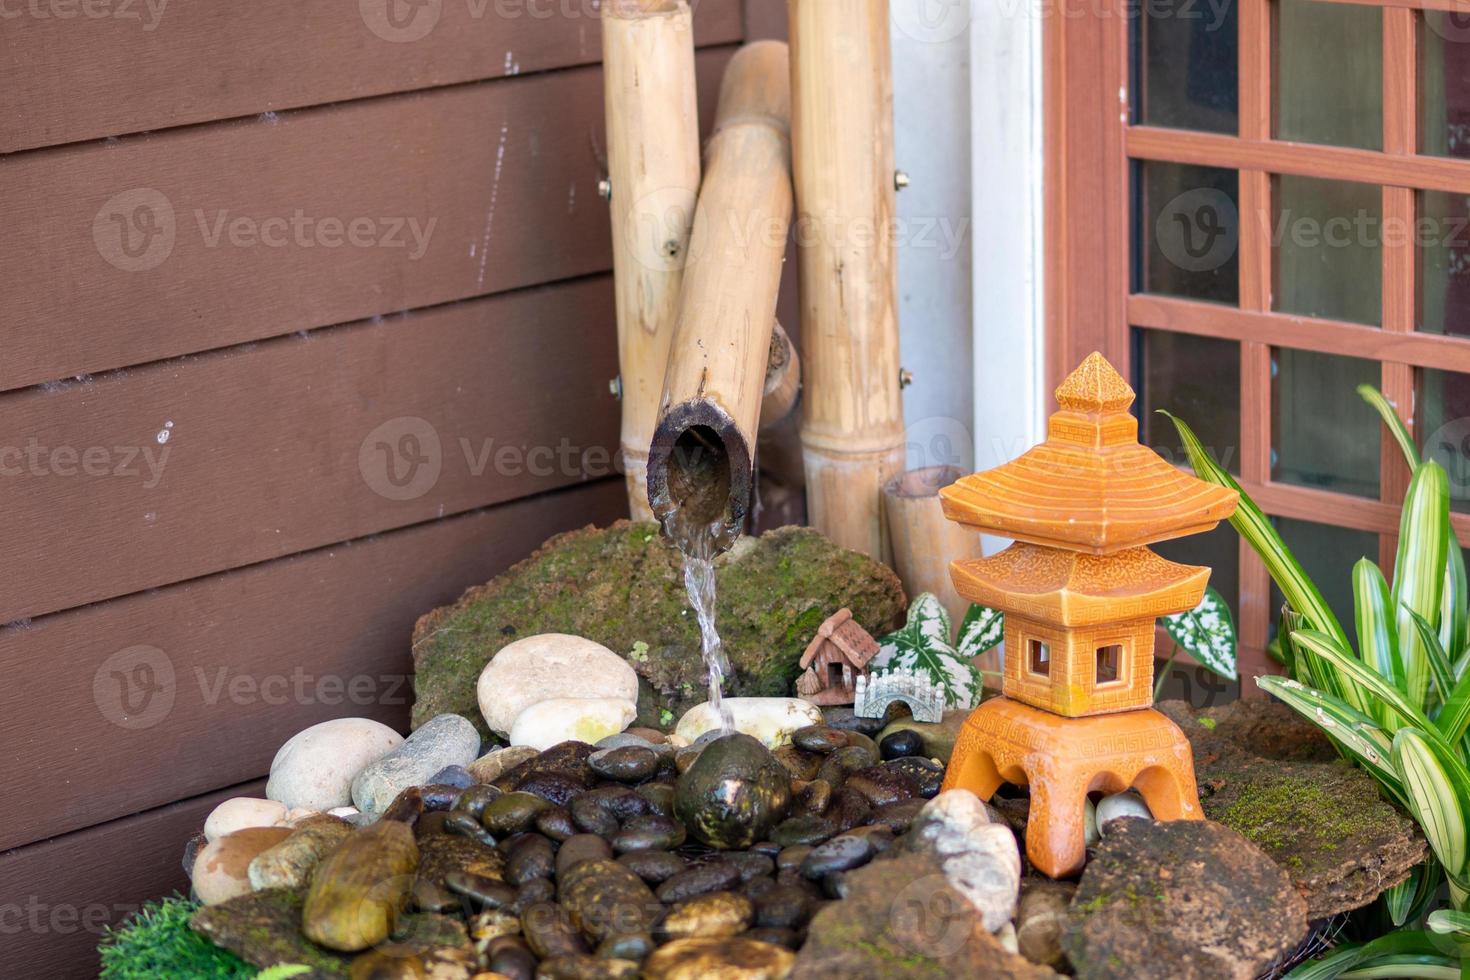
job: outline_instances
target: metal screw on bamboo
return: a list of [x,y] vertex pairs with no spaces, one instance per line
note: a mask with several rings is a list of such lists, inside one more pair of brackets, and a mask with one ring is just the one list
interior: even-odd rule
[[714,131],[705,154],[705,175],[698,201],[659,414],[648,459],[648,491],[653,510],[668,526],[670,517],[688,527],[716,528],[716,548],[728,547],[738,533],[748,510],[753,480],[753,458],[768,364],[780,276],[792,208],[789,131],[790,107],[788,52],[784,43],[769,41],[747,45],[732,58],[723,80]]
[[802,433],[810,522],[839,544],[884,560],[890,555],[880,494],[885,482],[902,472],[905,454],[900,377],[894,250],[890,234],[896,206],[888,4],[885,0],[790,0],[788,7],[792,58],[793,165],[798,214],[804,384]]
[[655,427],[700,179],[700,156],[691,11],[685,0],[606,0],[603,6],[603,44],[609,177],[599,191],[610,203],[620,364],[621,442],[631,516],[639,520],[652,520],[647,491],[647,452]]

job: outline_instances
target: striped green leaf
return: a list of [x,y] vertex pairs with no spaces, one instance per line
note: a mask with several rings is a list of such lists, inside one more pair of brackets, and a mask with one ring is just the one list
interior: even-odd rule
[[1362,384],[1355,390],[1376,410],[1404,454],[1411,472],[1420,465],[1420,457],[1411,435],[1405,424],[1392,405],[1378,389],[1370,385]]
[[[1364,557],[1353,568],[1353,586],[1356,623],[1361,659],[1388,681],[1401,688],[1403,683],[1403,670],[1399,656],[1395,622],[1391,611],[1389,587],[1377,564]],[[1376,705],[1373,713],[1382,719],[1385,709]]]
[[1451,746],[1457,745],[1470,729],[1470,672],[1466,672],[1458,678],[1453,689],[1435,716],[1435,726]]
[[1301,613],[1314,628],[1339,640],[1344,647],[1348,645],[1346,633],[1319,590],[1281,538],[1266,516],[1230,475],[1211,458],[1188,425],[1166,412],[1160,412],[1171,419],[1178,431],[1194,472],[1198,478],[1234,489],[1240,493],[1240,503],[1230,523],[1258,554],[1291,607]]
[[1447,526],[1446,555],[1446,567],[1439,622],[1441,643],[1447,655],[1453,660],[1460,658],[1466,651],[1470,623],[1467,623],[1467,605],[1470,601],[1470,593],[1467,589],[1465,560],[1452,526]]
[[1432,730],[1433,726],[1422,710],[1394,685],[1356,659],[1351,652],[1328,635],[1311,630],[1302,630],[1291,635],[1299,648],[1308,649],[1322,661],[1326,667],[1337,675],[1340,684],[1345,690],[1344,700],[1363,714],[1371,713],[1373,700],[1377,699],[1397,717],[1388,717],[1384,726],[1391,731],[1406,725]]
[[1446,872],[1453,877],[1462,877],[1466,869],[1467,841],[1467,818],[1470,814],[1470,774],[1462,763],[1435,738],[1424,732],[1405,727],[1394,735],[1392,754],[1394,766],[1399,772],[1409,808]]
[[1470,936],[1470,912],[1442,909],[1431,912],[1426,921],[1426,925],[1430,931],[1439,934],[1458,934]]
[[1447,701],[1455,685],[1453,669],[1440,643],[1439,636],[1426,620],[1416,612],[1408,611],[1415,629],[1418,634],[1430,668],[1431,674],[1440,702]]
[[1334,697],[1287,678],[1271,676],[1256,677],[1258,686],[1279,699],[1305,718],[1315,724],[1351,757],[1359,762],[1392,796],[1403,802],[1399,775],[1391,760],[1392,738],[1370,718]]
[[1449,531],[1448,485],[1445,470],[1437,463],[1429,460],[1414,471],[1401,516],[1400,534],[1391,595],[1395,612],[1400,653],[1405,669],[1405,694],[1416,704],[1424,704],[1432,670],[1429,652],[1413,624],[1411,613],[1416,613],[1436,628],[1444,586],[1446,550]]
[[1463,980],[1459,959],[1443,954],[1386,954],[1372,959],[1360,966],[1339,975],[1344,980]]
[[[1326,980],[1349,975],[1348,971],[1367,968],[1391,962],[1399,957],[1439,958],[1445,962],[1451,962],[1436,943],[1435,937],[1421,930],[1398,930],[1365,943],[1345,943],[1337,946],[1324,957],[1301,964],[1287,974],[1287,980]],[[1418,976],[1413,973],[1400,973],[1399,977]]]

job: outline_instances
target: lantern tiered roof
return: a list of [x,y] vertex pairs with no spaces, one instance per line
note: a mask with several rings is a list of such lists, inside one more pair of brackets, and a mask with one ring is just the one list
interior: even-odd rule
[[971,528],[1031,543],[1101,555],[1209,530],[1233,512],[1238,497],[1233,490],[1201,481],[1181,471],[1137,441],[1138,423],[1128,410],[1136,394],[1102,356],[1094,352],[1055,391],[1060,408],[1049,420],[1047,440],[1009,463],[962,479],[941,492],[945,516]]

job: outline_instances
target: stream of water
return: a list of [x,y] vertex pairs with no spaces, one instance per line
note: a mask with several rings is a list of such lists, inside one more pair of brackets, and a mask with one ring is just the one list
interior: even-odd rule
[[683,559],[683,576],[690,605],[696,616],[700,632],[702,657],[708,674],[709,703],[719,719],[721,731],[734,731],[733,714],[723,700],[723,683],[731,670],[716,626],[716,583],[714,557],[721,544],[722,523],[683,525],[678,520],[666,520],[665,530],[680,549]]

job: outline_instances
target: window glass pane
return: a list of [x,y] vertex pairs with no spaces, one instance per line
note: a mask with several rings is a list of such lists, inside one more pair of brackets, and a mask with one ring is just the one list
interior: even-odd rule
[[[1352,569],[1359,559],[1366,557],[1377,562],[1378,540],[1374,533],[1285,518],[1273,518],[1277,530],[1316,585],[1346,631],[1356,651],[1356,633],[1352,592]],[[1284,598],[1273,582],[1271,589],[1271,635],[1276,634]]]
[[1274,177],[1273,253],[1275,261],[1274,308],[1281,312],[1357,322],[1377,326],[1381,321],[1382,232],[1380,188],[1372,185],[1284,175]]
[[1470,511],[1470,375],[1427,369],[1418,371],[1416,406],[1417,413],[1416,426],[1424,455],[1439,462],[1447,472],[1452,510]]
[[1239,610],[1239,536],[1228,522],[1223,522],[1210,532],[1161,542],[1150,546],[1155,552],[1172,561],[1193,565],[1203,565],[1212,568],[1209,585],[1224,597],[1238,626]]
[[1359,384],[1381,384],[1381,371],[1377,362],[1289,349],[1273,350],[1272,373],[1272,476],[1276,481],[1325,490],[1375,498],[1379,495],[1379,418],[1355,391]]
[[1173,422],[1158,413],[1161,408],[1182,419],[1194,430],[1213,458],[1234,473],[1239,473],[1240,417],[1240,369],[1239,346],[1235,341],[1135,328],[1135,380],[1142,441],[1172,463],[1183,466],[1189,464]]
[[1382,12],[1375,6],[1294,0],[1279,0],[1276,6],[1276,107],[1275,132],[1278,139],[1373,149],[1382,149]]
[[1136,219],[1134,280],[1135,290],[1236,305],[1238,296],[1238,177],[1234,170],[1157,162],[1140,162],[1135,165]]
[[1235,134],[1237,130],[1237,48],[1236,3],[1208,4],[1182,0],[1143,4],[1134,20],[1135,81],[1131,88],[1134,100],[1133,121],[1148,125]]
[[1418,197],[1415,242],[1419,250],[1417,312],[1419,329],[1435,333],[1470,336],[1470,196],[1433,191],[1420,191]]
[[1422,13],[1419,52],[1420,62],[1419,119],[1421,153],[1470,159],[1470,13],[1427,10]]

